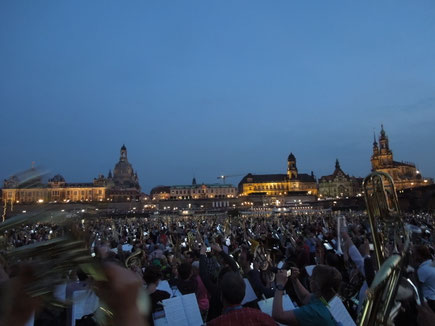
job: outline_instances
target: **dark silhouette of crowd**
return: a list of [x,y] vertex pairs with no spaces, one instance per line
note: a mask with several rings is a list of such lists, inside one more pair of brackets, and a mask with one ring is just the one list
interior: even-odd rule
[[[17,262],[7,252],[13,249],[55,239],[68,233],[69,229],[65,226],[45,222],[24,224],[7,231],[1,237],[3,252],[0,256],[1,325],[26,325],[32,317],[35,325],[96,325],[98,310],[108,310],[112,318],[112,325],[155,325],[164,317],[164,300],[174,296],[194,294],[204,323],[211,325],[275,325],[279,323],[290,325],[338,325],[327,308],[329,301],[338,295],[352,318],[356,320],[376,272],[370,227],[364,213],[344,213],[346,225],[337,228],[337,215],[261,216],[196,215],[187,217],[170,215],[145,218],[121,218],[77,219],[76,223],[82,232],[90,254],[102,269],[105,281],[93,279],[82,267],[73,265],[63,276],[62,298],[70,305],[56,306],[45,300],[45,296],[29,295],[29,289],[40,276],[33,267],[31,258]],[[404,220],[412,231],[413,249],[407,275],[418,284],[426,301],[418,307],[412,299],[404,307],[415,314],[399,314],[395,324],[405,325],[422,324],[434,316],[435,306],[435,270],[433,244],[433,217],[428,214],[407,214]],[[89,310],[78,318],[71,308],[75,292],[84,289],[92,292],[92,298],[97,298],[96,305],[88,304]],[[259,310],[258,301],[273,299],[272,311],[268,314]],[[286,292],[296,307],[292,310],[283,310],[283,296]],[[247,280],[256,295],[253,300],[244,303]],[[148,311],[139,307],[137,298],[145,295],[148,304],[144,304]],[[50,289],[50,280],[44,280]]]

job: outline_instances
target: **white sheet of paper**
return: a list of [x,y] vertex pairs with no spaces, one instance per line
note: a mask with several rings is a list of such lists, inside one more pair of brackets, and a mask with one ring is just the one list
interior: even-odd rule
[[[258,305],[261,311],[271,316],[272,316],[273,299],[275,299],[273,297],[258,302]],[[283,310],[286,311],[295,309],[295,307],[293,303],[288,295],[284,295],[283,298]]]
[[169,293],[172,298],[172,292],[173,292],[167,280],[161,280],[158,285],[157,288],[159,290],[161,290]]
[[128,252],[130,252],[132,250],[133,246],[129,244],[126,244],[122,245],[122,250]]
[[306,271],[309,276],[313,276],[312,275],[313,270],[316,265],[307,265],[309,266],[305,266]]
[[[175,297],[162,301],[164,308],[165,314],[165,318],[167,325],[188,326],[199,326],[203,325],[203,321],[201,315],[197,302],[196,296],[194,293],[176,297]],[[160,321],[161,324],[165,322]]]
[[191,294],[184,295],[182,296],[182,300],[185,312],[189,325],[196,326],[200,326],[204,323],[203,322],[195,294],[191,293]]
[[167,321],[165,317],[161,318],[160,318],[153,320],[154,322],[154,326],[166,326],[168,325]]
[[257,297],[248,279],[246,278],[244,278],[245,283],[246,287],[245,292],[245,296],[242,302],[242,305],[252,301],[257,300]]
[[172,297],[174,298],[167,299],[162,301],[164,307],[165,315],[166,320],[168,325],[189,326],[186,314],[185,313],[182,300],[182,297]]
[[343,326],[356,326],[356,325],[354,321],[348,312],[346,308],[339,297],[335,296],[330,302],[329,300],[329,310],[337,322],[341,322]]

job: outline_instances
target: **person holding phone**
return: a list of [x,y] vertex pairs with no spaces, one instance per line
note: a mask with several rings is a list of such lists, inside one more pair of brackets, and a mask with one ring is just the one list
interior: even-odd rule
[[[336,295],[340,285],[342,277],[339,271],[333,267],[325,265],[317,265],[313,270],[312,276],[310,278],[310,283],[311,293],[302,285],[298,278],[299,272],[299,268],[292,268],[290,273],[286,270],[279,270],[276,276],[276,281],[277,285],[273,302],[272,316],[277,322],[288,325],[300,325],[298,326],[308,325],[335,326],[336,322],[327,308],[328,302]],[[288,311],[283,310],[282,298],[285,287],[289,278],[298,297],[303,304],[303,307]]]

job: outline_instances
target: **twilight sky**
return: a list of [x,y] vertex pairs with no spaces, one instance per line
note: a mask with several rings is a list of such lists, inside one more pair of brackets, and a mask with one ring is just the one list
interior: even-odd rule
[[[0,114],[2,141],[0,163],[0,179],[30,167],[33,161],[55,173],[60,173],[70,182],[89,182],[100,173],[106,174],[117,162],[121,145],[126,143],[129,160],[138,172],[143,191],[148,193],[153,186],[190,183],[194,175],[199,182],[219,182],[216,178],[219,174],[285,173],[287,156],[291,151],[296,155],[299,172],[308,173],[313,170],[317,177],[332,173],[337,157],[344,171],[352,175],[364,176],[370,172],[370,157],[374,130],[379,134],[380,124],[384,124],[396,160],[413,161],[426,177],[435,177],[435,1],[306,1],[200,0],[166,1],[148,0],[108,1],[30,1],[2,0],[0,4]],[[241,176],[226,181],[238,184]]]

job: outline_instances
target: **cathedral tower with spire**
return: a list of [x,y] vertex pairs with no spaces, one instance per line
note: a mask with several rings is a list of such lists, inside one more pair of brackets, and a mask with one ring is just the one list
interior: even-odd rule
[[373,146],[373,152],[371,158],[372,171],[379,171],[387,173],[393,178],[397,190],[432,184],[432,180],[428,178],[424,179],[413,163],[407,162],[402,162],[394,161],[393,157],[393,153],[389,146],[389,140],[382,124],[379,139],[379,147],[375,135]]

